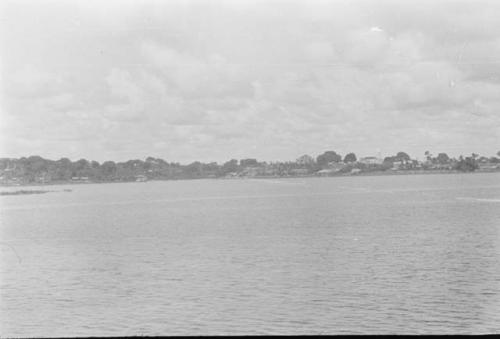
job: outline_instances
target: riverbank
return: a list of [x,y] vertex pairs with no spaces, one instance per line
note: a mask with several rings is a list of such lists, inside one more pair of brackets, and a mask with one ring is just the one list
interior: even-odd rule
[[7,192],[0,192],[0,196],[16,195],[20,195],[37,194],[42,194],[47,193],[52,191],[38,190],[17,190],[19,191]]
[[[72,192],[72,189],[65,189],[61,191],[45,190],[27,190],[7,191],[2,191],[0,192],[0,196],[7,196],[22,195],[39,194],[43,194],[53,192]],[[31,185],[29,186],[33,186],[35,185]]]
[[[266,179],[274,179],[313,178],[329,178],[348,177],[371,176],[390,176],[395,175],[399,176],[404,175],[422,175],[445,174],[470,174],[493,173],[500,172],[499,170],[487,170],[478,170],[471,172],[467,172],[452,170],[406,170],[402,171],[371,171],[355,173],[334,173],[330,175],[321,176],[316,174],[300,175],[266,176],[247,176],[217,177],[178,178],[160,179],[153,179],[138,182],[133,180],[127,181],[54,181],[41,183],[35,182],[27,183],[5,184],[0,184],[0,187],[15,187],[38,186],[76,185],[95,184],[120,183],[131,183],[135,182],[140,183],[146,182],[161,181],[199,180],[204,180],[208,179],[217,180],[238,180],[257,179],[261,180]],[[38,192],[32,193],[26,191],[20,190],[21,193],[13,194],[10,192],[0,192],[0,195],[36,194]],[[43,194],[47,192],[39,192]]]

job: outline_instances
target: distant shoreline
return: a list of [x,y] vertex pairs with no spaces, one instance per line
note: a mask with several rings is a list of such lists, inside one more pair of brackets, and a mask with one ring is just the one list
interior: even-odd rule
[[45,159],[37,155],[19,158],[0,158],[0,186],[64,185],[69,184],[98,183],[141,182],[162,180],[225,179],[249,179],[323,177],[354,176],[409,175],[440,173],[448,174],[460,172],[489,172],[500,171],[500,159],[495,157],[484,157],[474,153],[468,157],[451,158],[445,153],[440,153],[435,157],[426,151],[426,162],[413,159],[404,152],[399,152],[395,155],[383,158],[370,156],[358,159],[354,153],[348,153],[343,157],[334,151],[326,151],[314,158],[306,154],[301,156],[294,161],[278,162],[260,162],[255,158],[239,159],[232,159],[222,164],[216,162],[204,163],[198,161],[185,165],[173,162],[168,162],[160,158],[147,157],[144,161],[139,159],[122,162],[106,161],[101,164],[97,161],[82,159],[73,162],[67,158],[56,160]]
[[[172,181],[210,180],[228,180],[275,179],[318,178],[335,178],[346,177],[387,176],[418,175],[428,175],[437,174],[441,175],[448,174],[471,174],[494,173],[500,173],[498,170],[480,171],[475,171],[467,172],[452,170],[418,170],[414,171],[410,170],[404,171],[380,171],[362,172],[354,174],[349,173],[343,174],[337,174],[324,176],[314,175],[299,175],[277,176],[248,176],[226,177],[216,177],[183,178],[163,179],[153,179],[145,181],[88,181],[84,182],[80,181],[55,181],[44,183],[30,183],[8,184],[0,184],[0,187],[18,187],[41,186],[74,185],[99,184],[122,183],[140,183],[149,182]],[[51,191],[33,191],[31,192],[20,190],[21,193],[4,192],[0,192],[0,195],[13,195],[34,194],[38,194],[50,192]]]
[[19,191],[5,192],[0,192],[0,196],[21,195],[38,194],[42,194],[51,192],[52,191],[38,190],[17,190]]

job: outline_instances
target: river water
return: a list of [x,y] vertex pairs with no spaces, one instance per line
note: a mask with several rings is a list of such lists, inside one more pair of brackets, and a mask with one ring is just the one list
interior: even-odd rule
[[465,334],[500,333],[500,173],[475,174],[387,176],[320,178],[168,181],[160,182],[45,186],[51,193],[0,197],[1,254],[0,336],[20,336],[318,334]]

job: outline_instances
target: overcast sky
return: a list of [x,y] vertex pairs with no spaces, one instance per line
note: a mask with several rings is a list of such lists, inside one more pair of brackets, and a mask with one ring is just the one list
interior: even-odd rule
[[56,160],[62,157],[121,161],[152,156],[185,163],[196,160],[221,162],[233,158],[253,157],[262,160],[293,160],[303,154],[317,155],[326,150],[334,150],[342,154],[352,151],[359,156],[390,155],[402,150],[419,159],[427,149],[432,153],[445,152],[452,156],[474,152],[492,157],[500,148],[500,1],[427,1],[237,1],[15,1],[3,0],[0,5],[1,58],[0,119],[0,157],[41,156]]

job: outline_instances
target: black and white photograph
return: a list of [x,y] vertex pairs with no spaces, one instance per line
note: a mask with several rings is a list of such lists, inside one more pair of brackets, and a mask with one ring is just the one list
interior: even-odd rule
[[0,338],[317,335],[467,335],[500,334],[500,0],[1,0],[0,5]]

